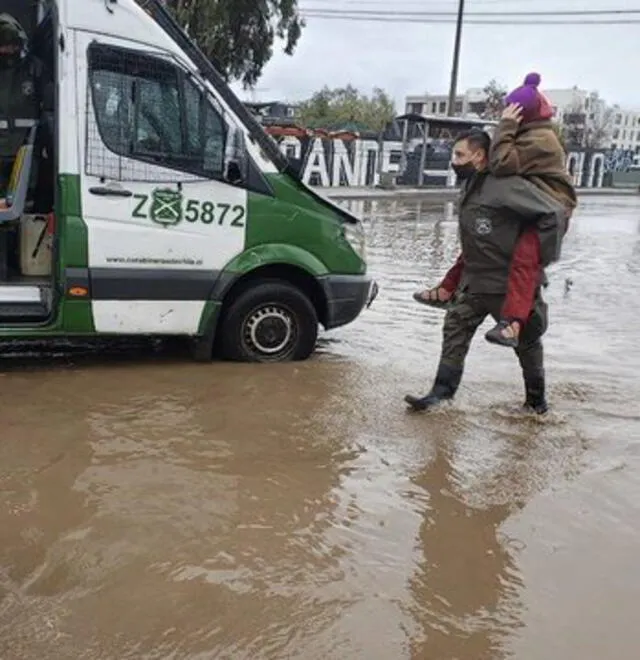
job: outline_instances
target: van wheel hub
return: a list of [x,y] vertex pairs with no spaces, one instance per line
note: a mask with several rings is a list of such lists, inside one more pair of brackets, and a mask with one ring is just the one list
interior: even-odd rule
[[256,310],[249,318],[246,323],[244,336],[247,343],[252,349],[267,355],[274,355],[285,351],[293,342],[295,338],[294,324],[291,314],[285,309],[279,306],[271,305]]

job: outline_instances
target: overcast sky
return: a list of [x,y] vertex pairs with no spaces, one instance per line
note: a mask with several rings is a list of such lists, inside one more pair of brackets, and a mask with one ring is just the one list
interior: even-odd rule
[[[455,24],[444,24],[349,21],[309,18],[294,57],[283,55],[279,47],[254,91],[256,100],[300,100],[326,84],[332,87],[343,86],[350,82],[363,91],[369,92],[376,85],[392,93],[401,111],[405,95],[448,92]],[[537,25],[464,25],[460,66],[459,92],[471,87],[482,87],[493,77],[511,88],[519,84],[526,73],[535,69],[542,74],[542,88],[579,87],[598,91],[609,102],[640,109],[640,13],[632,19],[638,24],[545,26]],[[535,11],[606,9],[640,9],[640,0],[466,0],[466,12]],[[299,0],[303,10],[335,10],[456,11],[458,0]],[[240,93],[243,100],[252,98],[248,93]]]

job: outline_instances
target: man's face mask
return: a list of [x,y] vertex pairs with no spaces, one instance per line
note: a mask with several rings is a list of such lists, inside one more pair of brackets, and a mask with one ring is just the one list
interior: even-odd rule
[[467,180],[477,171],[475,165],[470,161],[460,164],[452,163],[452,168],[459,180]]
[[14,46],[5,46],[0,49],[0,68],[5,69],[10,69],[15,68],[19,64],[21,59],[20,55],[21,53],[20,49]]

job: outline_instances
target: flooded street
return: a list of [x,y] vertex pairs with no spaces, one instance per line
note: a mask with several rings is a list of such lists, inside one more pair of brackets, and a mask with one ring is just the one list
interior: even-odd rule
[[456,404],[426,416],[407,415],[402,397],[429,389],[438,359],[443,312],[418,305],[410,296],[418,286],[435,283],[457,256],[456,223],[437,207],[417,202],[347,202],[367,219],[370,266],[381,287],[379,297],[354,325],[324,335],[317,355],[307,363],[271,366],[196,364],[181,355],[0,359],[2,406],[0,446],[0,659],[5,660],[129,659],[464,660],[565,660],[636,659],[640,642],[638,623],[640,524],[640,198],[583,198],[565,242],[563,258],[549,273],[550,328],[544,340],[552,411],[544,421],[519,414],[524,392],[515,355],[483,340],[489,319],[477,334]]

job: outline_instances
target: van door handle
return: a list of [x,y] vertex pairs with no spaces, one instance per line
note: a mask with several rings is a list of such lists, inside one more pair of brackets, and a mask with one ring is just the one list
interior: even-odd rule
[[93,187],[88,190],[92,194],[102,196],[111,196],[127,198],[132,196],[134,194],[130,191],[125,189],[118,188],[98,187]]

